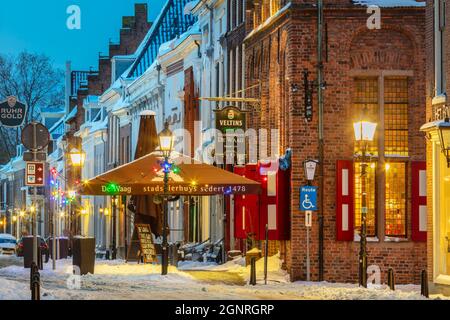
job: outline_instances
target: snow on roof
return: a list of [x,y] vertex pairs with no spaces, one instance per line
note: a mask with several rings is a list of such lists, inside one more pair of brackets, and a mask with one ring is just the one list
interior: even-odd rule
[[253,30],[247,35],[245,39],[249,39],[250,38],[254,35],[259,32],[263,29],[269,25],[281,15],[290,8],[291,4],[291,2],[288,2],[284,7],[277,11],[274,15],[269,18],[263,23]]
[[160,56],[165,54],[173,50],[186,40],[189,36],[197,35],[201,35],[201,31],[198,23],[196,23],[190,27],[186,32],[182,34],[178,37],[160,45],[159,52],[158,52]]
[[103,121],[99,121],[92,123],[92,126],[90,130],[90,133],[93,133],[102,130],[107,129],[108,122],[108,118],[106,116],[105,119]]
[[138,115],[143,116],[156,116],[156,112],[151,110],[145,110],[139,113],[141,114]]
[[446,128],[450,128],[450,122],[449,122],[445,120],[437,120],[435,121],[429,122],[423,125],[422,126],[420,129],[422,131],[426,131],[434,129]]
[[421,0],[353,0],[353,3],[357,5],[362,5],[369,6],[373,5],[381,7],[425,7],[426,3]]
[[[161,10],[159,14],[148,31],[146,35],[138,47],[133,55],[133,56],[138,57],[144,49],[151,36],[155,30],[158,26],[158,22],[163,19],[164,15],[163,15],[166,8],[166,7],[170,5],[170,1],[167,1],[163,8]],[[137,63],[139,63],[137,59],[132,65],[132,66]]]

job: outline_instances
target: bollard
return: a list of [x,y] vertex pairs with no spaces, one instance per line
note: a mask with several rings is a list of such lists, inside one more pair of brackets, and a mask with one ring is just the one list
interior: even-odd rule
[[34,261],[31,266],[30,277],[30,281],[31,297],[33,301],[38,300],[40,300],[40,277],[39,270],[37,265]]
[[256,258],[252,256],[251,261],[250,279],[250,284],[252,285],[256,285]]
[[428,280],[427,272],[426,270],[422,270],[421,275],[421,295],[427,298],[429,298]]
[[392,268],[389,268],[388,273],[388,285],[390,289],[394,291],[395,289],[395,281],[394,272]]

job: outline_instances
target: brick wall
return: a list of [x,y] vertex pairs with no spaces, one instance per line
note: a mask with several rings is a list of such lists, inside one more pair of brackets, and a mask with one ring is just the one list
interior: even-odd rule
[[[359,242],[336,242],[336,160],[351,160],[353,156],[353,135],[351,102],[353,81],[352,72],[358,69],[370,71],[387,70],[410,70],[413,75],[408,82],[409,104],[409,146],[410,160],[425,160],[425,140],[419,130],[425,119],[425,50],[424,43],[425,17],[423,8],[397,9],[382,9],[382,30],[367,30],[366,25],[367,15],[364,8],[348,7],[348,1],[333,1],[332,8],[328,1],[325,10],[326,35],[324,62],[324,72],[327,85],[324,95],[324,233],[324,280],[335,281],[356,282],[358,275],[358,260]],[[290,10],[246,41],[246,71],[247,87],[261,81],[261,89],[252,90],[253,97],[261,97],[261,111],[253,115],[249,122],[251,127],[262,128],[279,128],[282,132],[280,154],[288,147],[293,148],[293,161],[291,189],[298,190],[300,186],[305,184],[302,161],[309,157],[318,157],[317,95],[314,93],[314,107],[313,122],[306,124],[303,117],[303,70],[309,70],[313,81],[316,77],[316,9],[301,8],[295,4],[306,1],[295,1]],[[380,242],[368,244],[369,265],[374,263],[380,266],[382,273],[382,281],[386,279],[388,267],[395,268],[397,283],[418,283],[420,271],[426,267],[426,244],[407,241],[400,243],[389,243],[380,238]],[[291,240],[285,243],[286,249],[283,255],[292,280],[305,279],[306,240],[306,230],[304,226],[304,214],[298,211],[298,192],[294,191],[291,197]],[[311,280],[318,280],[318,220],[315,214],[311,236]],[[408,235],[410,235],[410,206],[408,201]],[[299,92],[293,92],[290,87],[298,84]],[[411,186],[408,186],[408,200],[411,198]]]

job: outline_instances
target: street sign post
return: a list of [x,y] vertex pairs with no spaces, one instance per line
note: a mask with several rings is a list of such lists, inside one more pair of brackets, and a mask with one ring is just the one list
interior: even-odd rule
[[310,227],[312,227],[312,211],[305,211],[305,226],[309,228]]
[[305,212],[305,222],[307,242],[306,262],[307,274],[307,281],[310,281],[310,229],[312,226],[312,212],[317,210],[317,187],[308,185],[309,186],[302,186],[300,189],[300,210]]
[[307,277],[307,281],[310,281],[310,230],[312,226],[312,211],[308,210],[306,211],[305,212],[305,223],[307,234],[307,262],[306,260]]
[[32,226],[33,242],[33,261],[36,265],[38,262],[38,257],[37,226],[37,216],[38,212],[37,199],[37,187],[45,185],[44,167],[44,163],[38,161],[38,152],[46,148],[50,141],[50,137],[48,129],[43,124],[33,121],[24,127],[22,131],[21,140],[23,145],[33,153],[33,161],[27,163],[25,184],[33,187],[33,202],[34,209],[32,213],[33,222]]
[[300,189],[300,210],[303,211],[317,211],[317,187],[313,186],[302,186]]
[[45,176],[45,167],[43,162],[28,162],[27,161],[26,166],[25,185],[30,186],[36,187],[39,186],[44,186]]

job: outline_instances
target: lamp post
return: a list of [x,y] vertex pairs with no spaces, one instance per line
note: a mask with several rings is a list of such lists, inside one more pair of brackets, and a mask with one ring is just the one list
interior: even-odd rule
[[441,148],[441,151],[444,155],[447,161],[447,167],[449,167],[450,169],[450,120],[449,118],[445,118],[443,122],[441,122],[438,126],[438,131]]
[[108,248],[110,247],[110,227],[111,225],[109,208],[107,207],[106,206],[103,210],[104,213],[106,234],[105,237],[105,247]]
[[368,158],[367,151],[368,143],[373,141],[377,124],[369,121],[360,121],[354,123],[354,128],[355,140],[360,143],[362,143],[361,168],[361,224],[360,240],[359,263],[359,285],[367,288],[367,219],[367,214],[368,210],[367,205],[366,180],[367,156]]
[[164,175],[164,196],[165,200],[163,216],[163,229],[162,252],[162,268],[161,275],[167,275],[168,269],[168,253],[167,230],[167,199],[169,176],[172,164],[169,161],[170,155],[173,148],[174,137],[169,127],[168,121],[166,122],[163,129],[158,136],[159,140],[159,144],[160,150],[164,158],[164,162],[162,164]]
[[[81,170],[81,168],[84,164],[85,159],[86,155],[85,152],[79,150],[75,148],[72,148],[68,154],[69,155],[72,167],[77,169]],[[72,204],[70,201],[70,212],[69,210],[71,222],[71,226],[75,224],[75,230],[71,230],[75,233],[78,231],[77,228],[78,224],[77,221],[73,222],[73,211]],[[79,177],[81,180],[81,172],[79,173],[80,177]],[[78,170],[77,171],[78,174]]]
[[20,239],[22,234],[22,226],[23,220],[24,218],[26,213],[25,210],[20,210],[18,219],[17,230],[17,239]]

